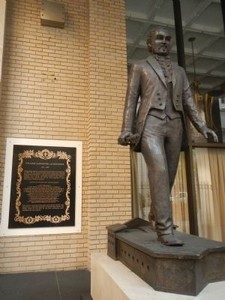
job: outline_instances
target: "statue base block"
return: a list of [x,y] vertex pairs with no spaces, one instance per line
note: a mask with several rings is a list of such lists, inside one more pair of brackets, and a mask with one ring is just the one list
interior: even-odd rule
[[124,224],[117,224],[108,227],[108,255],[115,260],[119,260],[153,288],[158,291],[195,296],[208,284],[212,282],[221,281],[225,280],[225,243],[214,241],[175,231],[175,236],[184,242],[184,245],[180,247],[172,247],[166,246],[157,241],[157,235],[151,228],[148,222],[141,219],[134,219]]

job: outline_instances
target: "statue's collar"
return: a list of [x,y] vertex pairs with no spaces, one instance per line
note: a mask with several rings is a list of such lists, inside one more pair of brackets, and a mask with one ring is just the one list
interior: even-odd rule
[[169,55],[165,56],[154,54],[156,55],[153,55],[155,59],[159,62],[164,62],[171,61],[170,56]]
[[[155,57],[154,55],[150,55],[147,59],[147,61],[152,67],[156,73],[162,81],[166,87],[167,85],[164,74],[163,73],[162,67],[161,67],[159,62],[158,61]],[[174,86],[176,82],[176,78],[174,70],[174,65],[172,62],[172,81]],[[170,59],[168,56],[167,57]]]

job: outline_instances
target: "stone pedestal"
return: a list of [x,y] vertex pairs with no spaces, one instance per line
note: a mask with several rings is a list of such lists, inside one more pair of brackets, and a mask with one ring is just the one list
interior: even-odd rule
[[135,219],[123,225],[113,225],[108,228],[108,255],[112,258],[120,261],[157,291],[162,291],[172,293],[188,295],[197,295],[208,284],[212,282],[221,281],[225,280],[225,243],[213,241],[179,232],[175,232],[175,235],[185,243],[182,247],[171,247],[165,246],[158,242],[156,233],[150,228],[149,223],[140,219]]
[[211,299],[219,300],[224,299],[225,291],[225,281],[218,282],[209,284],[200,292],[198,296],[190,296],[156,291],[148,284],[119,261],[116,261],[112,259],[104,253],[94,253],[91,257],[91,295],[94,300],[165,300],[213,300]]

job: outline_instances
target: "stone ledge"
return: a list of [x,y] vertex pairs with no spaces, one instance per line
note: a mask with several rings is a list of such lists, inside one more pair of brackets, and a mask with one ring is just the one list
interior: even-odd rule
[[198,296],[193,296],[181,295],[156,291],[144,281],[119,261],[113,260],[104,253],[94,253],[91,257],[91,293],[93,300],[141,300],[195,300],[201,300],[224,299],[225,291],[225,281],[217,282],[208,284],[199,294]]
[[137,218],[126,223],[122,226],[116,225],[108,226],[108,255],[115,260],[119,260],[157,291],[169,292],[178,294],[191,295],[195,296],[208,284],[212,282],[221,281],[225,280],[225,243],[218,242],[179,232],[175,232],[176,237],[184,242],[184,246],[180,247],[171,247],[165,246],[158,242],[156,233],[150,227],[148,222]]

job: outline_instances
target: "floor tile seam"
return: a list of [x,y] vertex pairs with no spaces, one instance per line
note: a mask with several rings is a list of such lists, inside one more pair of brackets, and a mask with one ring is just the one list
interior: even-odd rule
[[61,292],[60,287],[58,276],[57,272],[55,272],[55,277],[57,285],[58,292],[60,299],[61,300],[63,300]]

